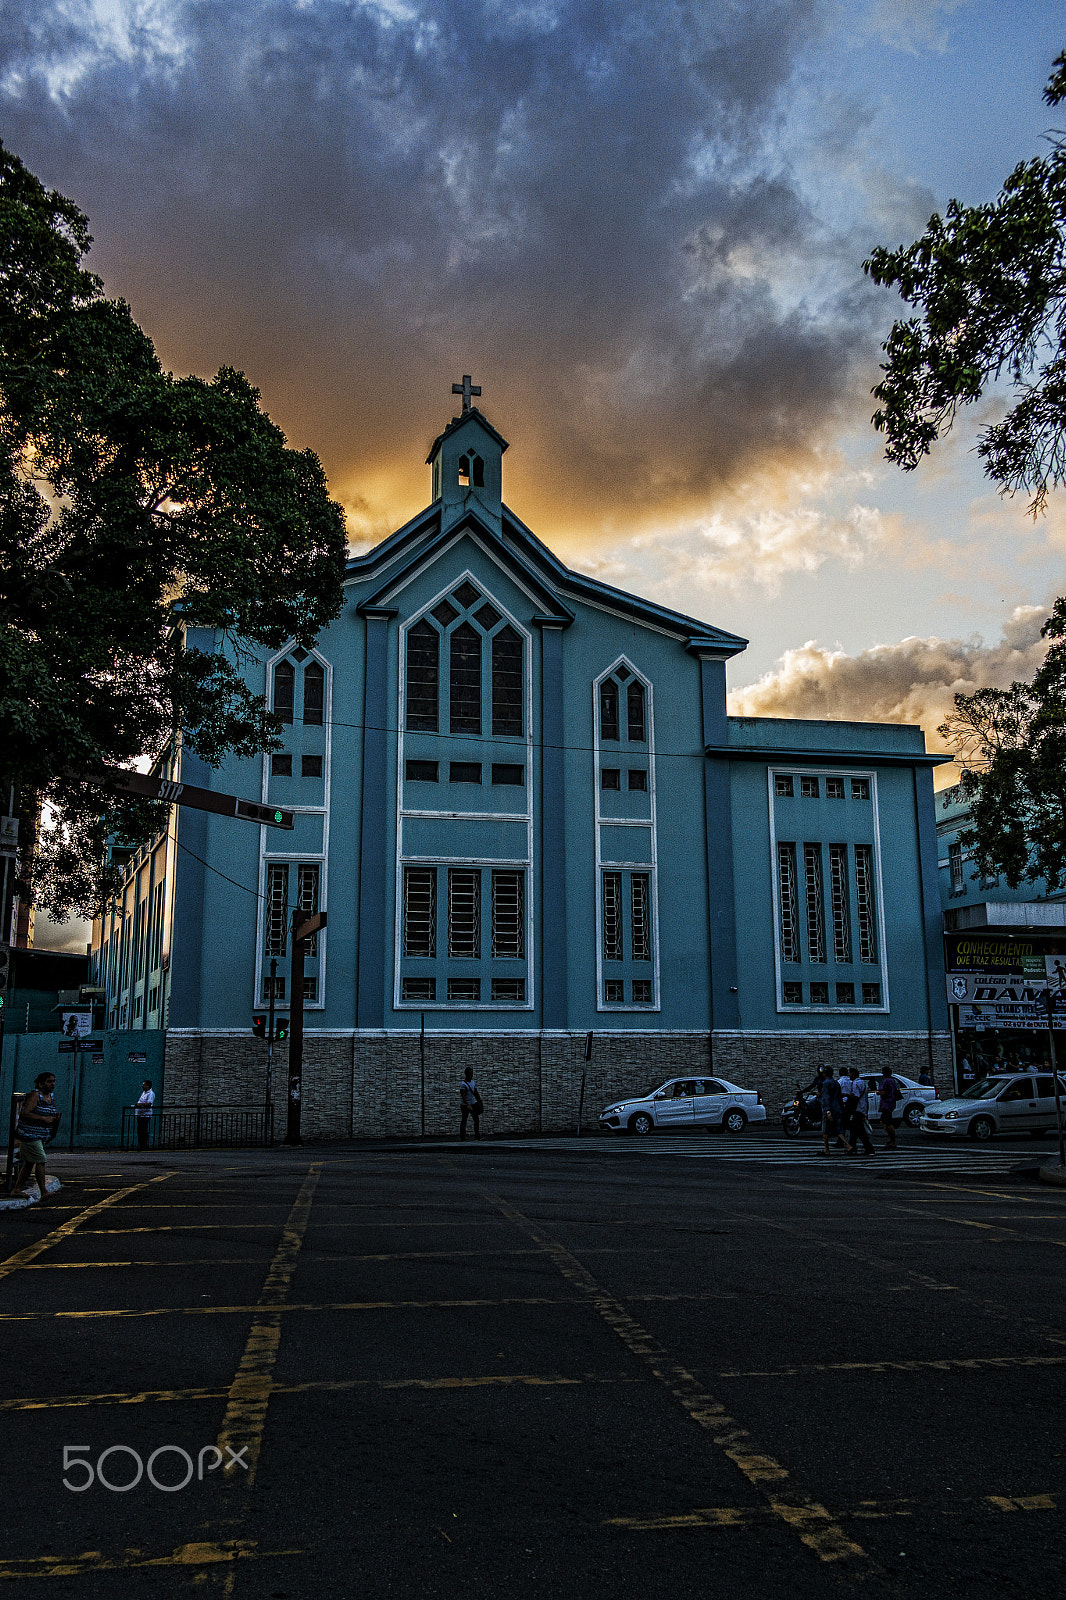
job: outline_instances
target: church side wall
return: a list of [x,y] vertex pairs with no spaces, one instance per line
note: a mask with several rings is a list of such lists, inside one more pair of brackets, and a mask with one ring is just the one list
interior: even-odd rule
[[[944,1093],[952,1084],[950,1041],[946,1034],[799,1033],[635,1033],[596,1033],[585,1084],[584,1127],[594,1130],[600,1110],[612,1100],[645,1092],[674,1075],[712,1072],[761,1092],[771,1123],[797,1082],[808,1082],[818,1062],[875,1070],[887,1067],[914,1079],[932,1062],[936,1082]],[[531,1033],[491,1034],[427,1032],[425,1043],[425,1132],[430,1136],[452,1135],[458,1125],[458,1086],[466,1067],[473,1067],[486,1107],[481,1130],[488,1135],[566,1132],[576,1130],[585,1047],[584,1033]],[[302,1130],[307,1141],[419,1136],[422,1125],[422,1070],[418,1033],[307,1034],[304,1055]],[[170,1033],[166,1039],[165,1104],[261,1105],[266,1095],[266,1046],[248,1035]],[[283,1046],[274,1055],[275,1128],[280,1137],[285,1119],[286,1058]]]

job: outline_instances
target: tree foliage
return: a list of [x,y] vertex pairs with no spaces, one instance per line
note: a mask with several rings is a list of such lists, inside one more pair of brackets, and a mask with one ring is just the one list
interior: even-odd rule
[[239,372],[223,367],[212,380],[168,374],[125,303],[106,298],[101,281],[82,264],[91,242],[86,219],[71,201],[47,189],[0,144],[0,729],[0,781],[50,814],[27,888],[48,910],[92,912],[114,885],[106,870],[96,866],[109,833],[142,840],[158,825],[159,807],[105,797],[100,789],[70,776],[163,757],[177,739],[213,766],[228,753],[251,755],[272,745],[278,725],[240,669],[250,650],[295,639],[306,646],[340,610],[346,548],[342,510],[328,496],[323,469],[312,451],[294,451],[260,408],[258,393]]
[[1052,642],[1044,661],[1030,684],[1014,682],[1008,690],[982,688],[972,696],[956,695],[954,713],[939,729],[963,766],[962,787],[971,802],[971,826],[959,836],[964,847],[973,850],[982,877],[1003,873],[1012,888],[1044,880],[1049,893],[1066,885],[1066,599],[1059,598],[1041,633]]
[[[1050,488],[1066,483],[1066,145],[1060,135],[1051,136],[1049,154],[1017,165],[994,202],[969,208],[951,200],[944,217],[934,213],[923,236],[907,248],[874,250],[863,268],[876,283],[894,287],[921,315],[895,323],[885,346],[884,377],[872,393],[880,405],[872,422],[887,438],[886,456],[906,470],[912,469],[950,427],[960,407],[977,401],[997,379],[1012,385],[1016,400],[1005,416],[982,430],[977,448],[987,474],[1006,492],[1026,491],[1034,513],[1043,508]],[[1066,100],[1066,54],[1057,57],[1043,97],[1050,107]]]

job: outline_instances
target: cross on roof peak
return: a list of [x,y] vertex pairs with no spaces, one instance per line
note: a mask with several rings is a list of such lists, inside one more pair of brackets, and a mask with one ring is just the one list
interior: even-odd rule
[[471,409],[471,396],[481,397],[481,386],[472,384],[471,376],[463,374],[462,383],[452,383],[451,393],[455,394],[461,394],[463,398],[462,409],[464,413]]

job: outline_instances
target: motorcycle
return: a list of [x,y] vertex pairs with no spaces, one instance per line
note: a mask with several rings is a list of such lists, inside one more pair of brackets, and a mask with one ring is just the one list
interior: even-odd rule
[[819,1094],[812,1090],[802,1090],[797,1083],[795,1095],[792,1101],[782,1107],[781,1115],[783,1131],[787,1137],[793,1138],[804,1132],[821,1129],[822,1114]]

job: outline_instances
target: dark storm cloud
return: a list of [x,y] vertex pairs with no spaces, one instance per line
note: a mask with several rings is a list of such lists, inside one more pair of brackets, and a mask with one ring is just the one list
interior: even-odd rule
[[466,369],[484,383],[484,409],[518,446],[508,460],[508,499],[522,513],[573,532],[692,512],[763,469],[803,464],[868,382],[873,312],[857,266],[862,249],[824,228],[791,178],[777,138],[797,57],[819,24],[815,3],[727,3],[443,0],[434,3],[114,4],[91,11],[50,5],[0,21],[0,130],[9,146],[88,211],[97,240],[92,263],[128,299],[171,366],[208,372],[227,361],[246,369],[291,437],[318,449],[359,530],[376,532],[425,499],[419,450],[450,412],[449,382]]

